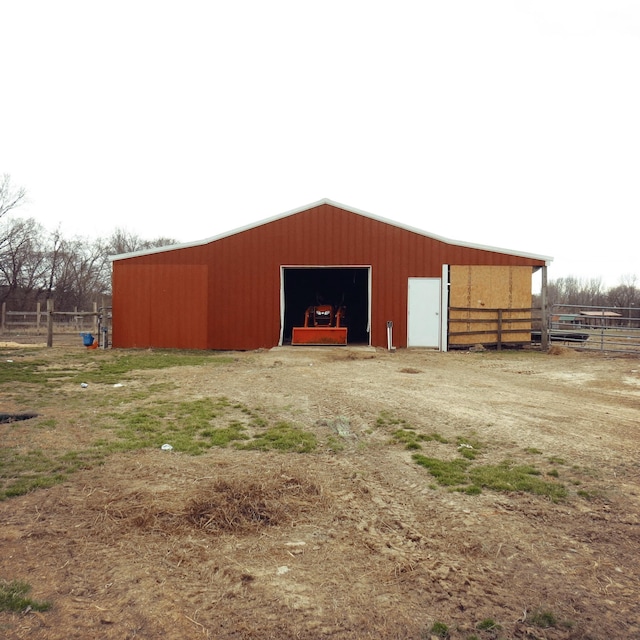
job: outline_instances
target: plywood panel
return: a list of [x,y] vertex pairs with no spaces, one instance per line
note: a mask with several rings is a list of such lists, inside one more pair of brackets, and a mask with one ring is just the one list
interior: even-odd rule
[[[450,271],[450,307],[465,307],[465,311],[450,311],[450,332],[466,331],[471,332],[485,331],[490,333],[475,335],[450,336],[449,344],[453,346],[479,343],[486,344],[494,344],[498,341],[497,324],[497,309],[502,309],[503,331],[522,330],[512,333],[503,333],[502,342],[530,342],[531,322],[513,322],[517,319],[524,319],[530,316],[530,311],[518,311],[518,309],[529,309],[531,305],[531,276],[532,272],[531,267],[507,266],[470,265],[468,266],[451,266]],[[456,320],[466,320],[466,322],[456,322]]]

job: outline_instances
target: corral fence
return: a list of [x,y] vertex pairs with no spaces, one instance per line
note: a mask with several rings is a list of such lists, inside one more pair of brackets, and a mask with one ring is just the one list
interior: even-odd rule
[[633,307],[613,307],[558,304],[551,306],[548,323],[550,341],[583,350],[615,352],[640,355],[640,309]]
[[74,334],[78,334],[78,340],[88,341],[87,335],[93,337],[95,344],[105,349],[110,345],[111,323],[111,308],[103,304],[99,306],[97,302],[93,302],[93,309],[89,311],[76,309],[69,311],[55,310],[54,300],[47,300],[46,304],[37,303],[34,311],[14,311],[7,309],[7,303],[3,303],[0,312],[0,334],[5,337],[32,336],[46,336],[47,347],[53,345],[54,337],[67,337]]
[[478,344],[495,348],[500,351],[503,347],[512,347],[530,345],[533,341],[541,342],[542,334],[542,310],[538,308],[488,308],[448,307],[448,349],[468,348]]
[[[478,344],[499,349],[535,344],[546,346],[557,344],[582,350],[614,352],[640,355],[640,307],[612,307],[577,305],[558,305],[551,306],[545,323],[542,322],[542,310],[538,308],[483,308],[449,307],[448,349],[468,348]],[[546,323],[546,342],[543,328]]]

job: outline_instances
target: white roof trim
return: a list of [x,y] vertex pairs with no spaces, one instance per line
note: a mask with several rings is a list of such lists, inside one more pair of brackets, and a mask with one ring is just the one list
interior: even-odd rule
[[269,218],[211,237],[202,240],[120,254],[108,257],[112,262],[118,260],[205,245],[261,226],[302,212],[322,205],[327,204],[377,221],[386,224],[451,245],[511,255],[545,261],[547,265],[552,261],[552,257],[535,254],[525,253],[507,249],[453,240],[436,235],[417,228],[393,221],[325,198],[321,200]]

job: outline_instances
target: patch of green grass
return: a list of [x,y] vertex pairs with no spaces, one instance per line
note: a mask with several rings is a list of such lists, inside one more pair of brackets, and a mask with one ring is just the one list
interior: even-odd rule
[[36,611],[48,611],[51,607],[51,603],[44,601],[36,601],[26,596],[32,590],[30,585],[24,582],[15,580],[10,582],[0,579],[0,611],[21,612],[29,608]]
[[564,465],[567,463],[566,462],[563,458],[555,456],[552,456],[547,458],[548,462],[552,464]]
[[543,452],[539,449],[534,447],[529,447],[525,449],[525,453],[526,452],[533,455],[542,455]]
[[52,418],[47,418],[49,419],[44,419],[39,421],[38,423],[38,427],[43,428],[54,428],[58,425],[56,419]]
[[85,353],[66,358],[64,363],[56,365],[41,359],[17,360],[0,367],[0,384],[11,383],[50,385],[65,380],[77,383],[115,384],[129,378],[134,372],[155,369],[184,366],[220,365],[234,362],[233,358],[228,356],[212,355],[206,352],[186,352],[177,350],[173,351],[150,352],[146,351],[126,353],[104,352],[95,352],[90,359]]
[[553,469],[547,472],[547,475],[553,477],[557,478],[559,477],[559,473],[557,469]]
[[266,428],[268,424],[267,420],[259,416],[253,415],[252,413],[251,418],[251,423],[249,424],[255,428]]
[[206,429],[200,433],[200,436],[206,438],[209,447],[225,447],[233,442],[243,440],[248,440],[249,436],[245,434],[246,428],[241,422],[234,421],[224,428]]
[[449,631],[449,627],[445,624],[439,621],[435,621],[430,628],[430,632],[432,635],[446,640],[450,637]]
[[414,430],[404,429],[400,429],[393,432],[391,441],[395,443],[400,443],[405,445],[407,449],[419,449],[422,447],[419,443],[419,435]]
[[23,361],[15,361],[11,363],[3,363],[0,367],[0,385],[7,383],[36,384],[47,384],[53,378],[60,378],[68,375],[68,371],[64,370],[52,370],[48,367],[48,363],[43,360],[27,360]]
[[[175,451],[197,456],[214,447],[225,447],[232,443],[250,440],[248,429],[262,426],[266,422],[253,411],[240,404],[231,405],[227,398],[212,399],[206,398],[187,402],[173,402],[165,401],[142,407],[134,408],[124,402],[114,411],[102,414],[106,420],[97,426],[109,434],[93,441],[86,449],[65,452],[34,450],[20,451],[8,447],[0,448],[0,500],[24,494],[39,488],[50,487],[66,480],[70,474],[102,463],[109,454],[136,450],[150,447],[157,448],[168,442]],[[275,448],[306,451],[315,448],[315,440],[311,441],[312,435],[293,430],[289,432],[276,428],[274,432],[266,430],[252,448]]]
[[47,454],[38,449],[19,454],[14,450],[6,448],[0,448],[0,500],[25,494],[36,489],[50,487],[65,481],[69,475],[81,469],[90,468],[102,462],[105,454],[101,451],[91,449],[80,452],[53,453]]
[[329,436],[326,441],[326,446],[328,450],[334,453],[338,453],[344,450],[345,448],[344,440],[335,436]]
[[392,433],[391,443],[397,443],[404,444],[407,449],[411,450],[422,449],[422,442],[436,441],[442,443],[449,443],[446,439],[439,434],[435,433],[427,434],[421,433],[410,427],[407,427],[397,430]]
[[314,451],[317,445],[317,440],[314,434],[305,431],[297,427],[286,422],[280,422],[274,426],[255,436],[253,440],[244,444],[238,444],[236,448],[247,450],[271,450],[288,451],[302,453],[308,453]]
[[588,501],[594,501],[603,498],[603,493],[599,491],[591,490],[580,489],[576,492],[578,496]]
[[396,426],[400,426],[405,429],[411,428],[406,420],[392,415],[389,411],[381,411],[376,421],[376,427],[381,428],[386,428]]
[[133,372],[148,370],[155,370],[175,367],[229,364],[235,360],[227,356],[211,355],[207,353],[196,353],[179,351],[145,352],[118,354],[103,359],[97,358],[92,362],[93,367],[76,375],[75,379],[79,382],[91,382],[105,384],[112,384],[120,382],[124,379],[130,378]]
[[491,618],[486,618],[477,624],[476,627],[478,630],[495,631],[501,630],[503,627]]
[[441,486],[453,486],[466,484],[468,480],[467,472],[470,462],[462,459],[456,459],[448,461],[438,459],[424,456],[420,454],[414,454],[412,457],[417,464],[426,468]]
[[482,444],[475,438],[459,436],[456,441],[458,452],[465,458],[469,460],[475,460],[482,446]]
[[416,453],[411,457],[417,464],[427,469],[440,486],[449,487],[456,491],[462,492],[470,495],[478,495],[485,489],[502,492],[525,492],[547,497],[555,502],[567,497],[567,489],[561,483],[545,481],[540,478],[541,474],[540,470],[531,465],[516,465],[509,460],[497,465],[484,465],[472,466],[472,459],[458,458],[451,460],[443,460],[426,456]]
[[529,465],[515,465],[506,461],[498,465],[487,465],[475,467],[470,471],[469,476],[473,484],[485,488],[497,491],[506,492],[519,491],[548,497],[554,501],[567,497],[567,490],[563,485],[553,482],[546,482],[537,477],[540,473],[536,468]]
[[531,613],[527,619],[529,623],[540,628],[544,629],[549,628],[556,627],[558,623],[556,616],[550,611],[544,611],[540,610]]
[[21,477],[7,484],[4,490],[0,491],[0,500],[23,495],[37,489],[52,487],[64,481],[67,477],[61,473],[52,475],[29,477]]
[[108,445],[109,450],[129,450],[150,447],[158,447],[165,443],[171,444],[176,451],[197,455],[214,446],[227,446],[231,441],[249,439],[243,432],[247,426],[238,420],[231,420],[225,427],[218,427],[213,423],[236,411],[245,416],[244,407],[232,406],[226,398],[215,400],[206,398],[178,403],[162,402],[136,410],[123,410],[109,415],[120,425],[115,432],[119,440]]

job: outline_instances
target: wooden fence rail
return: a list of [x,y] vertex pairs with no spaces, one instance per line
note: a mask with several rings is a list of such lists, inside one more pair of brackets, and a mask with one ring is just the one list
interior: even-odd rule
[[504,344],[524,344],[531,343],[532,328],[540,331],[542,312],[540,308],[475,308],[449,307],[449,348],[469,346],[478,343],[485,345],[496,345],[497,350],[501,350]]
[[[110,307],[98,307],[97,303],[93,302],[93,311],[55,311],[53,299],[48,299],[45,311],[41,309],[41,303],[36,303],[36,311],[8,311],[4,302],[0,314],[0,333],[6,333],[16,329],[22,329],[28,331],[35,331],[36,335],[40,335],[41,331],[46,327],[47,337],[47,346],[51,347],[53,343],[54,328],[71,330],[80,332],[84,331],[94,333],[102,346],[106,346],[108,342],[108,334],[110,323]],[[91,320],[88,327],[86,320]]]

